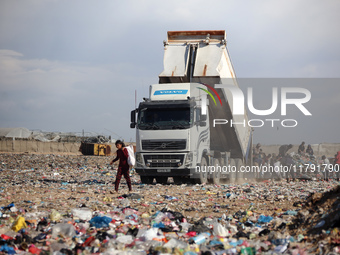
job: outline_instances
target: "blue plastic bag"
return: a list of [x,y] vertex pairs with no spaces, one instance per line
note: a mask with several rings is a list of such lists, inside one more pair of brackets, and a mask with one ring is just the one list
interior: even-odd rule
[[268,223],[274,218],[270,216],[260,215],[258,219],[258,223],[261,223],[259,224],[264,223]]
[[105,216],[96,216],[90,220],[91,227],[92,226],[93,226],[97,228],[104,228],[109,226],[109,224],[112,220],[112,218]]

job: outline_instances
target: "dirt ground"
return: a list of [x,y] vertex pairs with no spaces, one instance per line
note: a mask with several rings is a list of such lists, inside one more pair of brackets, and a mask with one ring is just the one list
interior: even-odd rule
[[[114,193],[115,167],[111,168],[108,164],[113,157],[102,157],[75,155],[25,154],[1,153],[0,158],[0,207],[3,207],[0,234],[5,234],[9,227],[9,216],[13,219],[18,215],[23,215],[26,220],[38,221],[43,217],[50,217],[51,211],[55,210],[68,219],[72,209],[82,207],[90,208],[94,213],[107,213],[114,208],[127,206],[136,210],[141,214],[145,213],[151,216],[157,212],[165,209],[169,211],[180,212],[188,222],[193,224],[202,219],[224,219],[244,227],[250,231],[256,225],[248,222],[255,222],[261,215],[274,217],[272,221],[265,226],[270,230],[280,232],[280,235],[292,236],[296,239],[299,234],[304,236],[304,243],[299,247],[309,247],[311,253],[319,252],[320,241],[330,251],[336,249],[337,245],[334,240],[338,240],[337,228],[340,216],[337,203],[340,198],[340,190],[337,182],[333,180],[326,182],[321,180],[288,182],[284,180],[280,181],[266,180],[258,181],[250,180],[241,184],[201,185],[186,184],[174,185],[172,178],[168,179],[168,184],[153,184],[149,185],[141,184],[139,176],[131,170],[134,199],[127,192],[126,181],[122,178],[119,194]],[[4,211],[11,202],[15,205],[16,211]],[[319,222],[322,227],[315,227]]]

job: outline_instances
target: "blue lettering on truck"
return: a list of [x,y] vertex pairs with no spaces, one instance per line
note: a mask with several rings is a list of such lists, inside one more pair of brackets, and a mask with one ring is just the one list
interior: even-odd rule
[[177,94],[187,94],[188,90],[156,90],[154,93],[154,95],[162,95]]

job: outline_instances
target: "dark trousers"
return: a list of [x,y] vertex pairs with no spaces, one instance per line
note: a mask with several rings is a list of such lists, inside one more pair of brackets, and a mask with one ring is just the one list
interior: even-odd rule
[[126,181],[130,192],[132,189],[131,184],[131,180],[129,174],[129,168],[127,168],[119,167],[117,173],[115,184],[115,190],[118,191],[119,184],[123,174],[125,176],[123,177],[127,180]]

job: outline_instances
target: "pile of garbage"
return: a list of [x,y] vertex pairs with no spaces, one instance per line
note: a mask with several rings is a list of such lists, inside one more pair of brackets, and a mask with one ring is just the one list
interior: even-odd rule
[[0,154],[0,253],[9,254],[70,254],[81,253],[124,254],[276,254],[285,252],[289,254],[322,254],[330,252],[340,252],[339,222],[340,218],[340,190],[336,181],[300,181],[290,182],[269,180],[239,184],[209,185],[173,185],[171,181],[166,185],[146,185],[140,183],[139,176],[132,172],[133,193],[125,194],[127,187],[123,179],[119,194],[114,193],[113,181],[117,170],[106,165],[111,159],[95,157],[17,154]]
[[111,142],[111,139],[108,138],[104,136],[94,136],[92,137],[88,137],[82,142],[87,143],[107,143]]

